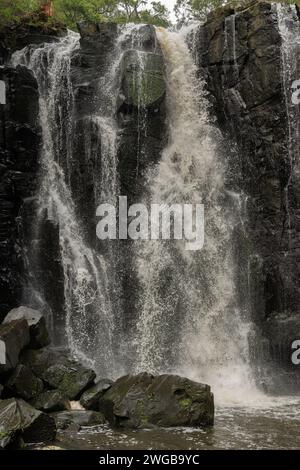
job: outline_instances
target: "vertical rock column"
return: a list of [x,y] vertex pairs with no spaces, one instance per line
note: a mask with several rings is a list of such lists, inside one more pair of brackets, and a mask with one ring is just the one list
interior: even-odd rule
[[0,68],[0,80],[5,81],[6,95],[6,104],[0,105],[0,321],[11,308],[16,306],[21,301],[22,287],[24,283],[24,258],[22,250],[21,230],[22,220],[20,216],[23,205],[36,193],[36,178],[39,148],[41,142],[38,124],[38,96],[37,84],[32,73],[24,67],[19,66],[15,69],[8,67]]
[[[290,180],[291,170],[288,148],[288,119],[283,82],[282,41],[279,30],[276,3],[250,1],[237,8],[229,6],[219,9],[212,13],[197,35],[197,55],[199,66],[207,81],[207,85],[220,126],[237,146],[228,160],[228,187],[242,194],[246,203],[246,219],[244,223],[246,242],[238,254],[240,269],[237,275],[241,291],[248,292],[252,318],[267,339],[269,351],[276,361],[291,367],[291,327],[286,325],[292,321],[295,332],[300,330],[299,306],[300,302],[299,195],[295,182]],[[282,326],[278,328],[271,327],[272,321]],[[259,351],[260,360],[264,355]],[[291,16],[291,21],[298,20]],[[258,350],[262,344],[257,344]]]
[[[122,62],[122,76],[117,114],[119,129],[118,167],[120,182],[120,194],[127,197],[128,205],[146,201],[149,190],[147,180],[148,173],[159,161],[167,139],[166,122],[166,105],[165,101],[166,91],[164,59],[156,37],[154,26],[147,25],[140,28],[133,49],[127,50],[124,54]],[[133,329],[136,322],[139,287],[135,262],[136,246],[134,252],[132,240],[120,240],[120,247],[122,257],[118,267],[120,277],[122,281],[123,301],[123,329]]]

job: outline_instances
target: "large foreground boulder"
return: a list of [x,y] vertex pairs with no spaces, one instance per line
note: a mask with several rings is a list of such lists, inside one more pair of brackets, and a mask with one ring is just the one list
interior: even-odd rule
[[145,428],[155,426],[167,427],[182,426],[211,426],[214,422],[214,403],[213,396],[208,385],[194,382],[188,379],[173,375],[165,375],[155,376],[145,373],[134,376],[125,376],[118,379],[99,401],[99,408],[112,425],[125,428]]
[[50,416],[37,410],[22,400],[18,400],[13,398],[14,399],[2,400],[0,402],[0,448],[3,448],[19,437],[26,443],[45,442],[50,442],[54,440],[56,436],[56,429],[55,420]]
[[76,361],[69,358],[67,354],[61,351],[46,348],[39,350],[28,350],[23,353],[20,359],[22,363],[30,367],[35,374],[45,382],[47,383],[50,388],[56,389],[63,393],[68,399],[73,400],[79,398],[84,391],[90,386],[94,385],[94,380],[96,376],[94,371],[85,367]]
[[35,398],[43,392],[44,386],[43,381],[34,375],[30,368],[21,364],[19,364],[9,377],[5,385],[11,395],[22,398],[25,400],[30,400]]
[[28,324],[30,332],[30,342],[29,347],[34,349],[37,348],[41,348],[50,345],[50,340],[46,325],[46,321],[44,315],[37,310],[32,309],[27,307],[21,306],[10,311],[5,318],[3,323],[9,323],[14,320],[25,319]]
[[16,320],[9,323],[0,325],[0,351],[1,355],[0,360],[0,372],[5,372],[15,368],[18,363],[19,357],[20,352],[25,346],[29,344],[29,328],[26,320],[22,319],[20,320]]
[[107,379],[100,379],[94,386],[85,391],[82,395],[80,399],[80,403],[85,409],[89,410],[93,410],[97,411],[99,408],[99,402],[100,398],[104,395],[105,392],[111,388],[113,382],[111,380]]

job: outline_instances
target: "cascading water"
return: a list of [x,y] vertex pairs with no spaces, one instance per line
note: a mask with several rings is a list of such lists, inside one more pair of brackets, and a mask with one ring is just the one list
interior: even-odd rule
[[84,233],[77,215],[68,182],[70,174],[68,168],[73,158],[71,148],[73,122],[72,118],[73,94],[70,76],[70,62],[72,53],[77,46],[79,35],[74,33],[70,34],[58,43],[45,44],[41,47],[27,48],[15,55],[12,61],[15,65],[19,63],[27,65],[34,73],[38,81],[40,96],[40,122],[42,130],[43,146],[41,157],[41,169],[39,199],[39,219],[47,210],[47,217],[59,226],[59,233],[61,256],[65,280],[64,292],[65,298],[66,333],[70,350],[76,356],[94,366],[100,367],[105,372],[108,365],[113,366],[113,320],[111,304],[107,289],[106,267],[103,258],[87,245]]
[[250,326],[244,312],[240,311],[236,300],[232,246],[233,216],[226,210],[224,183],[224,168],[218,155],[217,144],[220,139],[219,133],[209,122],[203,84],[196,80],[196,70],[183,33],[173,33],[162,30],[157,33],[164,54],[166,65],[168,97],[169,143],[163,153],[156,177],[150,182],[152,189],[151,203],[164,204],[204,204],[205,216],[205,240],[203,249],[199,251],[185,251],[182,241],[154,241],[144,243],[140,250],[139,272],[143,288],[141,303],[142,311],[137,327],[138,361],[136,369],[157,372],[174,371],[211,384],[221,400],[225,394],[240,396],[246,392],[252,393],[255,389],[250,368],[247,336]]
[[281,51],[282,73],[282,79],[288,123],[288,153],[290,172],[288,180],[285,189],[285,197],[288,227],[290,230],[289,197],[289,186],[293,185],[293,180],[299,181],[300,173],[299,156],[300,158],[300,114],[298,102],[292,97],[300,86],[300,30],[297,10],[295,5],[284,5],[279,3],[276,4],[279,30],[282,40]]
[[[40,228],[46,212],[47,218],[59,227],[60,253],[64,276],[64,292],[65,328],[69,347],[73,355],[88,363],[102,374],[118,375],[123,371],[121,362],[118,357],[121,341],[122,333],[118,331],[120,292],[119,280],[116,275],[116,264],[118,260],[118,246],[116,242],[102,242],[100,251],[89,242],[73,196],[72,181],[72,167],[76,164],[73,145],[76,129],[74,114],[74,98],[71,77],[71,57],[78,46],[79,34],[69,32],[68,36],[57,43],[51,43],[36,47],[29,47],[15,54],[12,61],[15,66],[19,64],[25,65],[31,69],[37,78],[40,95],[40,120],[43,142],[38,210],[38,222],[32,237],[38,240]],[[94,198],[98,205],[102,202],[115,204],[118,194],[117,157],[117,134],[118,130],[116,118],[117,101],[120,85],[123,51],[134,50],[142,69],[143,63],[143,52],[139,50],[141,46],[140,41],[139,26],[127,25],[119,29],[114,48],[110,53],[101,76],[98,81],[96,97],[90,114],[85,115],[80,124],[83,130],[83,138],[81,151],[86,161],[97,161],[93,176]],[[141,86],[142,73],[139,69],[134,72],[134,81],[137,93]],[[143,107],[139,106],[139,128],[144,125]]]
[[[196,77],[196,68],[184,34],[158,30],[157,35],[164,54],[167,78],[167,100],[169,131],[169,140],[153,178],[153,167],[149,173],[148,182],[151,192],[151,202],[162,204],[205,204],[205,244],[201,251],[186,251],[183,241],[161,241],[135,242],[133,253],[140,283],[138,304],[140,312],[135,331],[126,335],[134,345],[136,356],[132,369],[159,372],[174,371],[211,384],[222,400],[226,391],[232,398],[234,389],[238,395],[254,389],[249,359],[248,342],[249,323],[246,312],[237,304],[234,280],[234,261],[232,242],[232,233],[235,220],[226,203],[226,193],[224,183],[224,165],[217,151],[221,136],[215,127],[210,124],[203,85]],[[26,64],[36,74],[40,92],[40,119],[43,132],[42,166],[39,199],[40,218],[47,209],[47,217],[59,226],[60,248],[65,281],[64,289],[67,339],[73,354],[89,362],[102,374],[118,375],[122,370],[121,348],[126,354],[126,344],[120,340],[122,332],[118,331],[119,299],[122,294],[116,273],[119,252],[117,243],[108,241],[102,245],[101,254],[87,242],[70,187],[71,168],[74,159],[72,141],[74,133],[73,92],[70,74],[70,60],[78,42],[78,35],[70,33],[58,43],[23,50],[15,55],[13,62]],[[123,52],[129,50],[136,55],[139,67],[134,73],[133,94],[137,94],[138,112],[138,136],[146,122],[147,116],[142,103],[144,54],[139,48],[139,27],[131,25],[120,31],[106,70],[99,81],[97,110],[84,117],[84,155],[99,153],[101,168],[94,177],[95,201],[115,204],[119,186],[117,171],[117,123],[115,118]],[[142,151],[138,137],[137,152]]]

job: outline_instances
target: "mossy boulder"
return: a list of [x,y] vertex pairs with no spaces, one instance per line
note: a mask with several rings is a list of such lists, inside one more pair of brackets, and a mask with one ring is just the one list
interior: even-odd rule
[[176,375],[165,375],[155,376],[145,373],[134,376],[129,375],[119,378],[99,400],[99,409],[113,426],[125,428],[148,428],[154,426],[168,427],[183,426],[211,426],[214,422],[214,403],[213,396],[208,385],[198,383]]
[[71,409],[70,403],[66,396],[58,390],[49,390],[40,394],[36,399],[31,402],[32,406],[37,409],[41,411],[48,412],[55,412],[67,410]]
[[51,387],[56,388],[72,400],[79,398],[83,391],[89,386],[94,383],[94,380],[96,376],[95,372],[90,369],[88,369],[74,361],[69,360],[62,364],[55,364],[48,368],[42,375],[43,380]]
[[166,87],[164,76],[164,63],[163,56],[157,53],[134,50],[129,50],[124,53],[122,65],[122,73],[123,75],[121,93],[121,100],[127,105],[137,107],[146,107],[144,108],[154,107],[162,101],[165,95]]
[[76,361],[69,357],[67,353],[62,351],[49,348],[45,348],[38,350],[28,350],[23,352],[20,358],[21,362],[31,368],[32,371],[47,384],[49,388],[56,389],[63,393],[69,400],[79,399],[82,393],[89,387],[93,386],[96,375],[94,371],[85,367]]
[[23,398],[24,400],[28,400],[32,399],[36,397],[43,391],[44,387],[43,381],[34,375],[30,368],[21,364],[19,364],[9,377],[5,385],[5,387],[10,394],[17,397]]
[[55,420],[50,416],[35,409],[31,406],[21,399],[16,399],[12,398],[7,400],[0,400],[0,448],[4,448],[11,443],[21,438],[23,442],[27,443],[44,442],[50,442],[54,440],[56,436],[56,427]]
[[111,388],[113,382],[111,380],[107,379],[100,379],[94,386],[85,391],[82,395],[80,399],[80,403],[85,409],[89,410],[93,410],[97,411],[99,407],[99,401],[105,392]]

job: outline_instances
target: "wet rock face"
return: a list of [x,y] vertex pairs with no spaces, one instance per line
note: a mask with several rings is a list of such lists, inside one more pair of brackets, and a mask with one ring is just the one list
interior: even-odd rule
[[[165,70],[162,52],[153,26],[147,25],[138,30],[138,34],[135,37],[135,51],[129,50],[123,56],[117,114],[119,130],[118,143],[118,170],[120,185],[120,194],[128,196],[128,204],[134,204],[147,199],[149,186],[146,179],[150,171],[160,160],[162,151],[166,144],[167,139],[166,116],[166,104],[165,99],[166,93]],[[136,314],[138,290],[138,280],[136,275],[134,255],[131,248],[132,240],[122,241],[120,243],[120,250],[122,255],[118,264],[118,276],[121,281],[123,296],[123,304],[122,309],[124,313],[122,320],[124,329],[133,327],[136,319]],[[136,289],[131,289],[134,284]]]
[[80,399],[80,403],[85,409],[97,411],[99,407],[99,401],[100,399],[104,394],[110,388],[112,384],[112,381],[108,379],[100,379],[94,386],[85,391],[82,395]]
[[2,320],[5,314],[20,301],[24,272],[23,268],[24,258],[22,250],[22,220],[20,216],[24,202],[36,192],[36,179],[40,141],[40,132],[38,124],[38,95],[37,84],[33,74],[24,67],[19,66],[15,69],[8,67],[0,68],[0,79],[6,83],[6,105],[0,105],[0,191],[0,307],[0,320]]
[[0,448],[4,448],[20,436],[25,443],[44,442],[50,442],[54,440],[56,435],[56,429],[55,420],[50,416],[37,410],[36,410],[24,401],[20,399],[18,400],[13,398],[6,400],[0,400]]
[[140,29],[134,38],[135,49],[126,51],[123,56],[121,67],[121,83],[119,95],[117,114],[119,126],[119,141],[118,156],[121,192],[122,195],[127,195],[130,203],[137,203],[145,194],[145,177],[150,166],[158,162],[166,142],[165,109],[165,97],[166,89],[164,61],[160,47],[157,41],[155,30],[150,24]]
[[[11,57],[12,53],[23,48],[28,45],[56,41],[67,33],[66,27],[59,23],[48,23],[45,17],[37,15],[33,18],[29,17],[17,24],[8,26],[0,30],[0,65],[4,65],[0,70],[0,79],[6,83],[6,104],[0,106],[0,250],[0,322],[11,308],[19,305],[27,283],[27,274],[24,268],[25,256],[24,248],[30,248],[26,239],[31,237],[32,221],[35,217],[35,207],[34,196],[36,195],[37,177],[41,139],[39,124],[39,96],[37,83],[31,71],[21,66],[14,68],[5,65]],[[49,260],[57,279],[61,278],[59,270],[54,261],[57,257],[57,253],[53,254],[54,248]],[[49,264],[46,255],[47,270],[43,269],[45,278],[49,272]],[[52,236],[50,245],[54,245]],[[55,304],[56,310],[60,308]]]
[[55,420],[57,429],[64,430],[74,430],[79,431],[81,427],[94,426],[99,426],[105,424],[106,422],[105,418],[102,413],[93,411],[86,411],[78,410],[80,411],[73,410],[75,411],[70,411],[56,412],[51,415]]
[[124,376],[117,380],[99,401],[99,408],[111,424],[123,428],[147,428],[154,425],[162,427],[187,426],[209,426],[214,424],[214,403],[213,396],[208,385],[197,383],[185,378],[173,375],[152,376],[146,373],[142,373],[136,376]]
[[70,403],[67,398],[64,394],[57,390],[49,390],[43,393],[42,393],[35,399],[30,403],[33,407],[41,411],[49,413],[50,412],[55,412],[67,410],[70,410]]
[[34,375],[29,368],[21,364],[19,364],[10,376],[8,380],[5,385],[6,387],[12,395],[18,397],[28,400],[36,398],[43,390],[44,388],[43,382]]
[[67,30],[66,26],[60,23],[48,23],[46,18],[43,14],[30,17],[23,18],[21,22],[5,26],[0,31],[0,65],[7,61],[12,53],[23,48],[29,44],[39,44],[43,42],[53,42],[57,41],[59,37],[65,36],[67,34]]
[[123,76],[121,88],[121,95],[123,98],[123,103],[127,106],[133,106],[137,107],[141,106],[149,108],[158,106],[163,99],[166,92],[166,86],[164,78],[164,61],[161,54],[151,53],[145,53],[139,54],[139,51],[133,50],[129,50],[124,53],[121,67]]
[[19,358],[20,353],[24,347],[28,345],[30,340],[29,332],[29,328],[27,322],[23,319],[15,320],[7,324],[0,324],[0,348],[1,354],[0,373],[12,370],[18,364]]
[[36,349],[48,346],[50,342],[49,335],[47,330],[45,317],[38,311],[27,307],[22,306],[11,310],[5,318],[3,323],[9,323],[14,320],[25,319],[28,323],[30,335],[30,341],[29,348]]
[[49,348],[45,348],[37,350],[27,350],[21,355],[20,359],[21,363],[29,367],[36,376],[40,378],[51,388],[56,389],[62,393],[68,398],[73,400],[78,398],[85,390],[93,385],[96,375],[93,370],[88,369],[70,358],[66,353]]
[[[104,189],[100,183],[114,171],[110,167],[112,163],[105,160],[105,153],[115,145],[116,177],[118,187],[116,196],[122,195],[128,197],[128,204],[137,203],[145,196],[147,170],[159,161],[166,138],[166,130],[164,61],[156,36],[155,28],[150,25],[122,28],[114,24],[92,24],[84,22],[79,25],[80,37],[80,46],[73,54],[71,66],[71,75],[74,91],[73,154],[79,156],[72,161],[70,169],[70,184],[77,211],[89,243],[107,255],[111,248],[96,239],[96,209],[100,202],[112,202],[103,199],[103,193],[114,192],[111,182],[104,182]],[[115,243],[113,248],[118,264],[116,276],[120,281],[121,302],[120,311],[125,312],[120,321],[130,329],[130,323],[134,323],[136,303],[132,285],[137,285],[130,240]],[[107,265],[113,265],[110,258]]]
[[[246,212],[244,227],[246,241],[238,243],[237,254],[241,268],[237,275],[242,293],[246,287],[249,293],[253,318],[270,342],[281,343],[280,335],[272,339],[270,329],[265,320],[275,318],[277,313],[292,315],[298,311],[300,299],[299,216],[299,195],[295,181],[290,180],[291,170],[288,152],[288,127],[286,106],[284,93],[281,51],[281,37],[279,32],[276,6],[270,3],[253,1],[235,9],[229,6],[219,9],[212,13],[195,38],[199,66],[204,75],[218,121],[222,128],[237,146],[228,159],[229,174],[228,183],[229,189],[242,193]],[[287,342],[285,349],[291,346]]]

